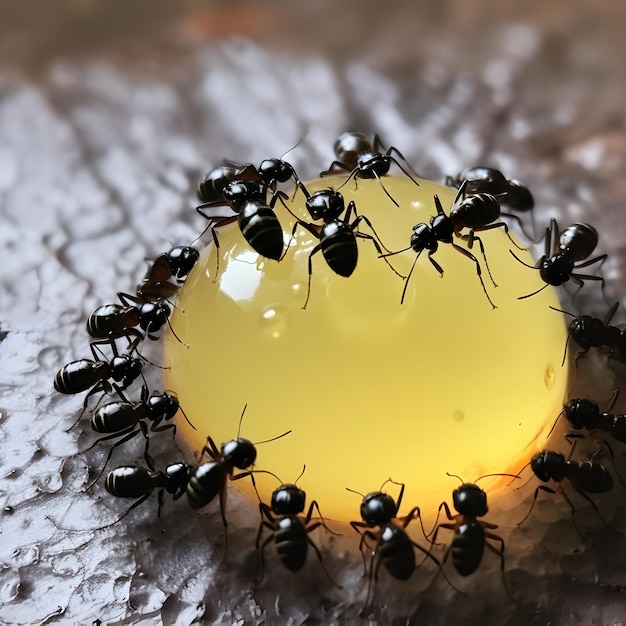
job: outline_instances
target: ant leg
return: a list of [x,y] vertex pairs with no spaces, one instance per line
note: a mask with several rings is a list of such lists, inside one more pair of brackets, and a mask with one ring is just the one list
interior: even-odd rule
[[[503,228],[506,234],[509,239],[519,250],[524,251],[528,249],[521,246],[515,242],[511,235],[507,224],[503,222],[497,222],[490,224],[486,225],[472,229],[472,231],[484,231],[491,230],[497,228]],[[516,215],[511,217],[517,217]]]
[[310,522],[314,508],[318,511],[318,515],[321,520],[320,524],[323,525],[326,531],[338,536],[341,536],[341,533],[337,533],[333,531],[328,527],[325,519],[321,513],[319,506],[317,501],[313,500],[310,505],[306,516],[304,519],[306,526]]
[[144,435],[146,436],[146,450],[145,454],[147,454],[147,442],[148,444],[147,432],[145,432],[145,427],[140,430],[134,430],[134,426],[125,430],[99,439],[84,451],[91,449],[97,444],[103,441],[113,439],[116,437],[123,437],[111,446],[104,464],[96,477],[85,489],[85,491],[90,490],[101,477],[113,454],[115,448],[131,440],[140,432],[144,431]]
[[[362,577],[366,576],[367,572],[367,564],[363,548],[364,544],[369,550],[369,546],[366,541],[366,538],[376,541],[377,539],[375,535],[369,530],[370,526],[364,522],[351,521],[350,526],[360,535],[359,550],[362,556],[363,564],[363,573]],[[358,529],[364,529],[363,532]],[[372,552],[371,548],[369,552]]]
[[481,273],[480,265],[477,258],[467,250],[456,244],[453,241],[451,244],[453,248],[474,262],[476,266],[477,274],[486,297],[491,305],[493,310],[497,308],[490,298],[485,286]]
[[[392,197],[382,182],[381,179],[376,172],[373,172],[376,179],[387,196],[393,203],[396,207],[400,207],[397,201]],[[355,184],[356,182],[356,176],[355,178]]]
[[412,522],[415,518],[419,519],[420,525],[425,538],[427,540],[430,542],[427,535],[423,524],[423,520],[421,514],[420,506],[416,506],[411,509],[407,515],[402,518],[399,518],[399,521],[403,521],[402,527],[406,528],[410,522]]
[[308,304],[310,296],[311,285],[312,269],[312,256],[321,250],[321,243],[315,246],[309,256],[308,261],[308,277],[307,294],[306,299],[301,309],[305,310]]
[[330,165],[328,169],[320,172],[320,177],[324,177],[329,175],[336,174],[342,172],[350,172],[351,170],[344,164],[340,162],[335,160]]
[[499,541],[501,545],[500,549],[499,549],[487,542],[485,542],[485,546],[493,552],[500,557],[501,564],[500,567],[504,586],[507,593],[512,600],[515,601],[515,599],[511,593],[507,583],[506,578],[504,574],[504,565],[505,567],[504,558],[505,546],[504,539],[499,536],[489,532],[485,532],[485,537],[490,539],[494,541]]
[[[316,544],[307,535],[307,540],[308,542],[314,550],[322,568],[327,577],[333,585],[339,589],[344,588],[334,580],[326,568],[323,562],[322,556],[320,551]],[[324,525],[322,522],[318,522],[306,529],[307,534],[319,526]]]
[[444,271],[440,264],[434,259],[433,255],[435,252],[434,250],[430,250],[428,256],[429,260],[433,266],[437,270],[441,277],[443,277]]
[[418,252],[415,258],[408,274],[404,280],[404,285],[401,296],[401,305],[403,304],[405,297],[408,285],[409,280],[413,272],[414,268],[421,253],[421,252],[422,251]]
[[392,155],[390,158],[403,173],[417,186],[420,186],[413,176],[420,177],[410,166],[408,162],[404,156],[395,148],[391,146],[385,155],[388,156],[392,153],[392,151],[399,155],[406,164],[408,168],[408,172]]
[[[273,194],[273,195],[271,200],[269,204],[270,208],[274,208],[277,200],[279,200],[283,206],[290,214],[293,218],[294,217],[298,222],[300,218],[285,204],[284,197],[288,197],[284,192],[278,191]],[[307,198],[310,196],[306,195],[304,196]],[[308,194],[308,190],[306,193]]]
[[536,501],[539,490],[544,491],[548,493],[555,494],[556,492],[555,490],[549,487],[541,485],[536,488],[531,506],[527,514],[517,524],[517,526],[521,526],[530,515]]
[[200,465],[205,454],[208,454],[213,461],[217,461],[220,459],[221,455],[219,450],[216,446],[211,436],[207,436],[207,444],[203,447],[199,461]]
[[[258,558],[258,565],[259,573],[257,578],[254,582],[256,588],[262,583],[265,571],[265,564],[264,551],[266,547],[275,537],[275,530],[273,525],[268,522],[263,520],[259,526],[259,529],[257,535],[256,546]],[[264,528],[270,529],[271,533],[265,540],[262,545],[259,545],[262,534]]]
[[[371,222],[367,217],[363,215],[359,215],[354,222],[350,224],[350,228],[354,231],[360,221],[364,221],[368,225],[375,237],[380,246],[385,250],[388,254],[390,251],[383,243],[373,226]],[[349,218],[346,218],[346,221],[349,221]],[[353,201],[350,203],[353,204]],[[382,251],[380,254],[382,255]]]
[[478,242],[481,253],[483,257],[488,274],[492,283],[494,287],[498,286],[493,278],[486,256],[484,246],[482,241],[479,237],[474,234],[473,228],[468,235],[464,235],[460,238],[468,242],[468,248],[472,249],[474,241]]
[[385,262],[396,275],[402,279],[405,279],[405,276],[401,275],[392,265],[383,254],[381,249],[375,237],[366,233],[361,233],[357,232],[354,236],[361,238],[371,240],[375,248],[379,255],[379,258],[382,258]]

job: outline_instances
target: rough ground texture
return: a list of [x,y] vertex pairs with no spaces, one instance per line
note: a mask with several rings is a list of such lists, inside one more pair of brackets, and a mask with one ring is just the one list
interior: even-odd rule
[[[221,534],[219,519],[211,512],[201,518],[181,501],[167,500],[158,520],[154,498],[112,526],[126,507],[97,488],[84,491],[105,459],[106,446],[78,455],[94,438],[79,426],[68,432],[83,398],[54,394],[51,380],[61,364],[90,355],[83,324],[89,312],[121,290],[131,290],[144,270],[144,259],[195,237],[204,224],[192,210],[198,176],[225,157],[252,162],[281,154],[305,137],[289,158],[303,176],[313,176],[331,162],[333,138],[347,127],[379,132],[386,142],[399,148],[422,176],[438,179],[475,163],[490,163],[526,183],[535,194],[539,228],[553,215],[563,224],[588,220],[600,230],[608,301],[621,300],[626,281],[623,201],[626,195],[624,6],[608,0],[539,3],[459,2],[316,3],[178,2],[138,0],[123,3],[23,1],[0,8],[0,483],[0,620],[4,623],[126,623],[146,619],[145,623],[314,623],[355,619],[364,602],[364,583],[352,536],[327,547],[326,562],[345,589],[333,589],[314,563],[294,579],[276,563],[264,585],[253,593],[255,557],[250,506],[233,498],[229,564],[220,566],[223,545],[203,538]],[[563,498],[541,498],[530,521],[519,529],[514,526],[527,510],[532,483],[511,497],[509,517],[494,507],[492,521],[499,523],[507,545],[506,573],[515,602],[504,593],[497,558],[490,553],[472,578],[453,581],[467,594],[458,594],[426,563],[406,587],[381,574],[373,617],[377,622],[531,624],[619,623],[626,615],[623,536],[610,531],[581,499],[576,499],[579,537]],[[625,366],[591,358],[579,361],[578,395],[606,398],[624,377]],[[604,517],[619,530],[626,530],[622,484],[597,503]],[[573,305],[600,317],[607,307],[595,284]],[[131,462],[142,454],[140,444],[117,451],[117,461]],[[154,452],[161,465],[181,454],[165,447]],[[624,469],[622,448],[614,444],[617,466]]]

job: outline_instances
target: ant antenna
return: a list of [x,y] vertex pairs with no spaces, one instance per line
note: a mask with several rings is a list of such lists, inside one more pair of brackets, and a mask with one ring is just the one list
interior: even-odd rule
[[456,477],[463,485],[464,483],[463,479],[459,476],[458,475],[447,472],[446,473],[447,475],[451,477]]
[[365,494],[362,493],[347,487],[345,489],[350,492],[359,495],[361,498],[365,498]]
[[237,434],[237,438],[241,437],[240,436],[240,431],[243,418],[247,408],[247,403],[246,403],[243,408],[240,418],[238,428]]
[[179,405],[178,409],[179,409],[185,418],[185,419],[191,427],[195,430],[197,430],[197,429],[189,419],[182,407],[182,406]]
[[277,436],[270,439],[264,440],[259,442],[255,442],[254,445],[258,445],[274,441],[283,437],[291,433],[292,431],[291,429]]
[[501,473],[492,473],[488,474],[485,474],[477,478],[474,482],[476,483],[484,478],[491,477],[497,477],[499,476],[515,478],[520,479],[520,478],[519,474]]
[[305,472],[306,468],[306,464],[304,464],[301,472],[294,482],[294,484],[297,484],[298,480],[302,477]]
[[546,435],[546,439],[548,439],[552,433],[560,417],[564,414],[565,410],[565,406],[562,411],[558,414],[547,436]]

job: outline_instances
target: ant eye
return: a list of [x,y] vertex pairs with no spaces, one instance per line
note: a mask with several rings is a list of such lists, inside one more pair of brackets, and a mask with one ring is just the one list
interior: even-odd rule
[[[388,475],[406,483],[404,503],[419,504],[423,512],[435,511],[450,489],[449,471],[480,466],[482,473],[516,471],[527,462],[522,452],[554,424],[554,408],[563,406],[569,364],[561,365],[568,332],[562,316],[547,308],[560,306],[552,287],[521,303],[517,298],[544,285],[538,274],[511,257],[510,248],[529,265],[536,265],[528,252],[515,248],[502,227],[474,231],[471,248],[467,229],[446,231],[452,241],[416,252],[408,246],[416,224],[430,225],[437,212],[434,196],[438,196],[444,216],[449,216],[458,190],[419,179],[419,187],[392,163],[395,174],[379,179],[399,206],[395,206],[376,179],[351,178],[346,170],[288,189],[272,209],[280,227],[281,260],[261,256],[243,235],[236,218],[216,229],[220,247],[210,244],[193,269],[198,280],[181,285],[170,320],[182,343],[165,332],[164,388],[175,390],[194,431],[180,414],[175,418],[178,434],[199,452],[206,444],[207,432],[219,443],[234,438],[233,407],[250,404],[240,433],[254,443],[291,429],[293,433],[278,442],[259,446],[254,470],[266,468],[281,477],[294,476],[294,467],[306,462],[305,485],[315,485],[315,495],[329,519],[349,522],[359,518],[358,505],[344,488],[377,488]],[[342,213],[313,221],[305,199],[330,188],[343,198]],[[253,474],[263,501],[269,503],[277,480],[269,475]],[[256,500],[250,480],[237,480],[231,487],[246,490]],[[497,310],[492,310],[477,275],[477,266]],[[347,263],[350,275],[340,274],[341,263]],[[498,286],[494,288],[486,264]],[[267,190],[268,204],[275,192]]]

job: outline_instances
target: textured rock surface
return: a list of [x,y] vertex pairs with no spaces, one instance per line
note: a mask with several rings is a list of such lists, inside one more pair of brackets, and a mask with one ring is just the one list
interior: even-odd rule
[[[117,8],[106,2],[24,2],[0,9],[0,234],[2,257],[0,276],[0,620],[6,623],[56,623],[150,619],[183,624],[196,620],[255,623],[354,618],[363,603],[365,588],[352,535],[328,544],[327,565],[345,589],[332,589],[314,561],[294,579],[270,560],[272,575],[253,595],[255,518],[250,506],[233,497],[229,511],[232,527],[228,565],[220,567],[223,542],[207,542],[202,535],[221,536],[220,521],[213,511],[200,518],[181,501],[167,500],[159,520],[152,499],[112,526],[126,508],[99,488],[83,492],[105,460],[106,445],[76,456],[95,439],[79,427],[68,432],[83,399],[53,393],[52,377],[61,364],[89,355],[83,320],[96,306],[133,287],[145,269],[144,259],[195,237],[204,224],[192,210],[195,186],[202,172],[224,157],[253,162],[281,154],[305,137],[289,158],[303,176],[313,176],[331,162],[333,138],[346,127],[372,130],[400,149],[421,175],[438,179],[479,162],[489,162],[526,183],[536,195],[538,228],[552,215],[564,224],[580,219],[595,224],[600,232],[609,301],[621,298],[626,286],[626,245],[623,237],[626,153],[624,125],[624,8],[606,0],[527,4],[520,10],[494,2],[345,2],[340,9],[326,1],[292,9],[290,4],[202,3],[135,0]],[[479,571],[466,580],[450,577],[468,595],[459,595],[440,577],[429,587],[435,569],[426,563],[406,587],[381,573],[376,617],[382,622],[413,616],[415,623],[456,624],[461,619],[484,623],[615,623],[624,616],[624,538],[608,530],[581,499],[576,518],[585,540],[576,534],[564,499],[541,497],[526,525],[514,528],[526,511],[535,483],[530,481],[490,515],[507,541],[506,575],[518,606],[503,591],[497,558],[488,553]],[[579,362],[576,395],[606,398],[624,378],[625,366],[587,357]],[[625,531],[622,484],[597,503],[604,517]],[[607,306],[592,284],[574,305],[600,316]],[[117,451],[112,462],[132,462],[142,454],[140,441]],[[156,451],[160,466],[181,454],[164,446]],[[624,469],[623,449],[614,445],[618,468]]]

